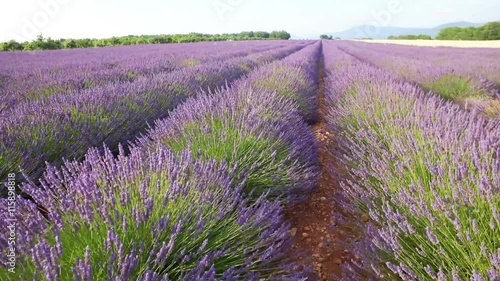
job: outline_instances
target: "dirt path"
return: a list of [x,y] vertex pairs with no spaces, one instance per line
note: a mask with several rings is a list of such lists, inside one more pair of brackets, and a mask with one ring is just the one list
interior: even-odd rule
[[320,160],[321,176],[318,187],[312,193],[308,201],[304,203],[290,206],[287,211],[292,227],[292,234],[295,238],[295,243],[293,247],[293,253],[298,255],[297,259],[304,263],[313,267],[316,274],[315,280],[334,280],[341,277],[343,263],[351,259],[349,252],[344,243],[348,235],[348,230],[337,224],[333,216],[333,212],[342,212],[335,202],[334,197],[341,189],[339,182],[330,171],[337,164],[329,151],[335,146],[334,139],[327,130],[324,118],[326,114],[325,95],[325,74],[323,61],[320,61],[320,84],[319,93],[320,99],[319,112],[320,118],[318,123],[313,126],[320,148],[319,156]]

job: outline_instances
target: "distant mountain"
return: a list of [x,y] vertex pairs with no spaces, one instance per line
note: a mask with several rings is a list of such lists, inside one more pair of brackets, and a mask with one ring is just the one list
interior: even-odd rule
[[[388,27],[379,27],[367,25],[363,25],[354,27],[344,31],[340,32],[327,33],[327,34],[344,39],[371,38],[374,39],[386,39],[390,36],[409,35],[420,35],[420,34],[432,36],[433,38],[438,35],[441,29],[452,27],[478,27],[484,25],[483,23],[459,22],[454,22],[452,23],[448,23],[432,28],[407,28],[387,26]],[[319,34],[317,37],[319,38]]]
[[454,27],[459,27],[463,28],[470,27],[478,27],[483,25],[486,23],[474,23],[463,21],[459,22],[456,22],[444,24],[436,27],[434,28],[440,30],[445,28]]

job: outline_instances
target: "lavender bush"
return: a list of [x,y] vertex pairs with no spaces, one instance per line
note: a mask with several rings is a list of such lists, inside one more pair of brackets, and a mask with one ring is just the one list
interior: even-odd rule
[[306,122],[311,123],[315,123],[318,118],[317,114],[318,102],[318,73],[321,50],[321,41],[306,47],[282,60],[273,63],[267,67],[263,67],[254,72],[245,80],[258,90],[272,92],[274,91],[288,99],[296,102],[298,107]]
[[157,121],[154,128],[150,129],[148,134],[139,139],[136,146],[143,147],[154,147],[160,144],[178,152],[189,149],[195,158],[207,161],[213,159],[231,164],[238,168],[238,174],[248,174],[245,192],[258,196],[270,192],[272,196],[290,199],[303,196],[305,192],[313,187],[317,177],[317,150],[313,133],[304,122],[294,102],[279,94],[255,89],[243,83],[234,88],[189,100],[171,113],[169,118]]
[[259,53],[243,58],[236,58],[225,61],[202,65],[157,76],[151,79],[142,79],[133,83],[124,83],[88,90],[84,93],[76,93],[72,95],[59,95],[18,107],[10,112],[8,116],[0,121],[0,178],[5,178],[7,173],[22,168],[26,174],[34,178],[40,176],[44,168],[44,163],[49,162],[55,165],[60,164],[62,158],[72,159],[82,157],[89,147],[100,146],[104,143],[110,147],[117,147],[118,142],[125,142],[132,139],[146,127],[148,123],[168,115],[168,112],[188,97],[196,94],[199,90],[219,87],[242,76],[258,66],[273,60],[282,58],[302,48],[302,45],[292,44],[279,49]]
[[[314,94],[309,87],[299,88],[291,97],[279,91],[269,92],[241,80],[232,87],[192,98],[169,114],[169,118],[157,121],[155,126],[125,153],[121,145],[117,156],[108,148],[90,150],[83,161],[65,161],[61,168],[49,165],[38,184],[29,182],[22,185],[22,189],[33,201],[18,198],[20,212],[17,217],[20,231],[17,266],[24,270],[16,273],[16,278],[39,280],[304,280],[311,277],[307,268],[299,267],[287,258],[290,245],[290,231],[280,201],[268,201],[277,198],[297,199],[313,186],[317,177],[317,150],[314,137],[297,106],[300,95]],[[293,70],[299,70],[297,76],[277,76],[276,82],[294,86],[289,80],[297,77],[305,81],[308,74],[315,71],[312,67],[301,69],[297,59],[289,59],[279,66]],[[233,61],[247,71],[274,58],[286,55],[301,47],[290,47],[281,51],[280,55],[270,52],[254,57],[252,62]],[[197,72],[194,79],[212,83],[211,77]],[[317,52],[318,44],[309,48],[301,56]],[[0,280],[12,277],[3,269],[0,273]],[[1,236],[0,245],[8,245],[8,237]],[[7,212],[2,212],[0,218],[5,219]],[[5,226],[7,220],[2,220],[0,226]]]
[[248,55],[252,53],[264,51],[285,46],[283,42],[254,42],[240,43],[221,42],[217,43],[185,44],[181,45],[150,45],[78,50],[62,50],[31,53],[19,52],[0,54],[0,109],[10,109],[19,104],[36,100],[59,94],[69,94],[91,88],[100,87],[111,84],[137,81],[141,78],[148,78],[186,67],[191,67],[206,63],[211,63]]
[[[357,247],[355,253],[361,260],[352,260],[352,265],[346,267],[344,280],[357,280],[368,271],[384,279],[427,280],[498,280],[500,276],[500,222],[498,212],[500,204],[500,161],[500,124],[496,121],[489,121],[476,114],[463,111],[457,106],[432,95],[428,95],[413,85],[393,79],[387,74],[342,52],[334,45],[328,44],[325,53],[327,64],[332,66],[328,84],[329,128],[338,136],[340,151],[336,157],[351,171],[342,186],[348,199],[343,203],[346,209],[369,216],[370,220],[365,226],[365,238],[355,243]],[[335,67],[337,61],[343,67]]]
[[395,45],[387,45],[379,46],[375,44],[352,42],[343,42],[338,45],[342,50],[358,58],[386,69],[396,76],[416,83],[426,90],[434,92],[445,99],[454,101],[468,109],[479,109],[486,117],[495,118],[500,116],[500,81],[499,76],[498,60],[494,58],[499,55],[497,50],[462,50],[455,48],[441,48],[441,49],[418,47],[419,48]]
[[[278,62],[262,67],[245,79],[237,82],[231,89],[189,100],[170,114],[169,118],[157,121],[154,127],[144,136],[138,140],[136,146],[143,147],[154,147],[159,144],[165,145],[175,151],[182,151],[189,148],[197,158],[204,160],[213,159],[230,163],[239,167],[239,173],[248,173],[248,181],[245,187],[245,192],[258,196],[270,192],[273,197],[283,197],[289,200],[301,199],[313,186],[317,179],[317,149],[312,132],[303,121],[301,116],[314,118],[317,105],[317,63],[313,60],[319,58],[321,42],[305,48]],[[301,102],[307,106],[304,111],[296,111]],[[296,78],[302,82],[297,83]]]
[[[18,271],[15,278],[43,280],[247,280],[298,278],[300,273],[290,272],[291,266],[284,263],[285,253],[289,241],[288,226],[284,221],[280,204],[267,201],[263,196],[251,202],[239,195],[246,178],[236,179],[234,173],[226,174],[227,167],[210,161],[203,163],[192,160],[189,152],[182,153],[182,157],[176,157],[161,146],[156,151],[132,150],[129,156],[120,155],[116,159],[107,148],[103,156],[96,150],[89,151],[84,162],[67,162],[62,169],[50,167],[41,181],[43,188],[28,184],[23,185],[23,190],[48,211],[46,225],[40,225],[40,217],[32,203],[21,201],[23,214],[18,216],[20,224],[27,232],[20,232],[21,255],[18,259]],[[2,269],[0,276],[4,281],[11,275]],[[0,244],[4,245],[6,241],[2,235]]]
[[[459,73],[477,74],[488,79],[498,86],[500,86],[500,55],[500,50],[493,48],[472,48],[432,47],[408,46],[393,44],[371,44],[369,43],[344,41],[339,43],[339,47],[357,55],[362,53],[358,52],[364,50],[365,54],[370,54],[369,61],[390,70],[397,70],[401,73],[408,73],[405,69],[412,71],[426,65],[434,65],[435,68],[447,68]],[[401,63],[406,62],[406,64]]]

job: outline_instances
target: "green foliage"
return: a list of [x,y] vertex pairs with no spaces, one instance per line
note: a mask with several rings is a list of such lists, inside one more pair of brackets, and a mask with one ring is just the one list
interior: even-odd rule
[[443,75],[437,79],[422,85],[424,89],[428,90],[440,95],[443,98],[457,103],[466,108],[481,108],[483,115],[489,118],[497,118],[500,114],[500,101],[496,100],[483,88],[475,81],[469,77],[460,76],[448,74],[449,75]]
[[320,34],[320,39],[325,40],[333,40],[333,36],[332,35],[328,35],[325,34],[321,35]]
[[1,44],[0,52],[1,51],[19,51],[23,50],[23,46],[22,44],[17,42],[13,40],[6,42]]
[[500,22],[491,22],[483,26],[475,28],[475,27],[460,28],[458,27],[452,27],[441,30],[436,39],[441,40],[500,40]]
[[23,50],[28,51],[45,50],[49,50],[62,49],[63,45],[61,40],[54,40],[49,37],[50,38],[44,38],[42,35],[38,35],[36,40],[35,40],[31,42],[23,43]]
[[77,44],[75,40],[71,39],[68,39],[62,42],[64,50],[65,49],[70,49],[77,48]]
[[143,35],[139,36],[131,35],[120,37],[115,37],[103,39],[91,39],[87,38],[81,39],[60,39],[56,40],[39,35],[35,41],[19,43],[13,40],[8,42],[0,43],[0,51],[19,51],[50,50],[63,49],[86,48],[95,47],[118,46],[138,45],[145,44],[159,44],[182,43],[225,41],[260,40],[288,40],[292,37],[287,31],[274,31],[270,33],[262,31],[252,32],[254,31],[246,31],[246,32],[227,34],[205,34],[197,33],[166,35]]
[[474,97],[475,98],[479,98],[486,99],[490,98],[487,91],[475,85],[473,80],[467,77],[457,76],[458,75],[446,74],[448,75],[443,75],[437,79],[434,80],[430,83],[423,85],[425,89],[433,92],[438,94],[445,99],[454,101],[458,101],[461,99]]
[[279,40],[288,40],[292,37],[291,36],[288,32],[284,31],[274,31],[270,33],[270,37],[268,38]]
[[255,37],[260,38],[266,39],[270,38],[270,34],[267,32],[259,31],[254,33],[255,35]]

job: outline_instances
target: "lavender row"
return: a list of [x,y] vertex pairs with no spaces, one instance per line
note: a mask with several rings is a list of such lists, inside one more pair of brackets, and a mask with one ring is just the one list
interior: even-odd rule
[[404,67],[413,68],[413,64],[431,64],[437,67],[447,68],[461,74],[475,74],[486,78],[498,86],[500,86],[500,50],[492,48],[479,48],[427,47],[407,46],[391,44],[374,44],[358,42],[342,42],[343,47],[361,49],[361,48],[368,52],[375,52],[379,55],[378,58],[370,55],[370,59],[374,62],[386,65],[389,69],[393,67],[400,69],[404,72],[400,65],[402,61],[411,62]]
[[355,255],[360,258],[345,268],[343,280],[358,280],[367,276],[378,276],[374,279],[431,280],[497,280],[500,276],[500,217],[497,210],[500,205],[500,141],[500,126],[498,122],[491,122],[476,114],[463,111],[458,106],[432,95],[428,95],[414,85],[396,80],[383,71],[358,60],[343,52],[334,44],[325,46],[325,56],[331,72],[327,82],[328,126],[338,139],[339,147],[335,156],[349,171],[343,183],[345,200],[339,200],[348,211],[371,219],[361,226],[365,230],[364,239],[352,242],[356,246]]
[[0,120],[0,177],[5,178],[7,173],[21,169],[29,176],[35,178],[41,174],[45,162],[60,164],[63,158],[69,159],[82,157],[89,148],[99,146],[104,143],[110,147],[117,147],[118,143],[132,140],[136,135],[145,130],[148,124],[159,118],[166,117],[170,111],[180,103],[196,93],[201,89],[214,89],[239,78],[256,67],[273,60],[280,59],[304,47],[293,43],[291,46],[252,55],[245,58],[237,58],[221,62],[212,63],[178,71],[133,83],[116,84],[96,89],[90,89],[83,95],[56,96],[51,98],[50,102],[42,101],[18,108],[5,120]]
[[195,157],[204,160],[213,159],[235,165],[241,174],[249,173],[245,191],[258,196],[268,193],[275,198],[283,198],[289,201],[301,200],[314,185],[317,180],[317,148],[313,134],[304,122],[310,116],[315,116],[317,104],[309,103],[306,112],[300,105],[307,101],[317,101],[317,76],[311,75],[317,71],[321,47],[320,41],[295,53],[280,61],[264,66],[253,72],[246,78],[236,82],[231,89],[189,100],[172,112],[168,118],[156,121],[155,126],[136,142],[135,147],[153,148],[162,144],[174,151],[191,150]]
[[[97,149],[92,149],[82,162],[68,162],[61,168],[49,167],[41,180],[41,187],[25,183],[22,188],[39,206],[43,206],[47,219],[52,223],[49,227],[35,205],[19,198],[19,208],[24,214],[18,218],[22,235],[18,238],[19,264],[24,268],[21,278],[49,280],[75,279],[80,280],[255,280],[309,280],[308,272],[287,259],[291,241],[290,230],[283,215],[281,204],[267,199],[298,198],[312,188],[317,180],[317,150],[314,135],[306,123],[296,101],[300,95],[315,95],[311,92],[296,93],[292,98],[286,94],[296,89],[292,82],[296,77],[277,76],[272,82],[283,86],[274,91],[263,90],[262,85],[254,86],[257,77],[252,73],[253,80],[241,80],[229,89],[190,99],[173,111],[167,119],[157,121],[155,127],[133,147],[127,157],[123,151],[116,158],[108,148],[102,153]],[[308,71],[313,72],[314,63],[299,63],[319,60],[320,42],[306,48],[283,60],[279,67],[303,74],[298,78],[307,80]],[[3,249],[7,249],[8,240],[3,236],[0,240]],[[8,273],[1,271],[0,277],[9,277]],[[277,69],[274,64],[262,68]],[[3,201],[1,207],[6,208],[8,202]]]
[[[465,52],[469,55],[459,55],[461,51],[457,51],[452,48],[447,48],[448,55],[444,55],[432,48],[422,48],[417,50],[413,47],[408,48],[396,45],[387,45],[379,46],[375,44],[352,42],[343,42],[338,46],[343,50],[363,60],[388,70],[396,76],[416,83],[427,91],[431,91],[446,99],[456,102],[466,109],[480,109],[486,117],[500,117],[500,81],[498,63],[495,58],[500,54],[497,50],[485,51],[481,59],[476,61],[475,53]],[[393,51],[398,55],[393,55]],[[488,80],[488,78],[496,80]],[[496,85],[490,81],[497,83]]]
[[262,91],[276,91],[288,99],[293,100],[297,105],[305,121],[311,124],[317,122],[318,118],[317,112],[319,99],[318,95],[319,81],[319,64],[322,53],[322,45],[320,41],[299,51],[282,60],[275,62],[268,66],[259,69],[251,74],[247,80],[255,89]]
[[[153,151],[132,150],[128,156],[121,155],[116,159],[108,149],[103,156],[96,150],[89,152],[83,162],[67,163],[62,170],[49,169],[42,181],[44,189],[26,183],[22,188],[40,205],[45,206],[48,211],[46,218],[39,213],[35,204],[19,197],[16,201],[17,213],[16,259],[14,273],[6,270],[12,266],[3,261],[0,280],[148,280],[184,280],[188,281],[233,280],[302,280],[303,273],[293,265],[286,262],[286,250],[290,242],[288,226],[285,222],[281,205],[261,197],[251,202],[243,196],[241,191],[246,179],[234,177],[234,173],[225,172],[229,167],[210,162],[198,162],[192,159],[188,150],[180,158],[163,148]],[[1,229],[7,229],[8,221],[7,199],[0,199]],[[6,256],[9,249],[7,235],[0,236],[1,253]]]
[[107,84],[137,81],[140,77],[151,78],[152,76],[186,67],[190,67],[205,63],[220,61],[284,46],[287,44],[274,42],[272,43],[250,43],[245,45],[225,43],[211,44],[212,43],[190,44],[181,47],[169,45],[165,46],[151,46],[107,48],[95,50],[50,51],[27,55],[23,53],[0,54],[0,59],[4,64],[0,69],[0,110],[6,111],[20,103],[34,101],[59,94],[69,94],[91,88],[101,87]]

